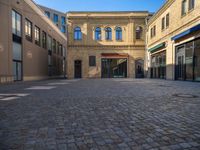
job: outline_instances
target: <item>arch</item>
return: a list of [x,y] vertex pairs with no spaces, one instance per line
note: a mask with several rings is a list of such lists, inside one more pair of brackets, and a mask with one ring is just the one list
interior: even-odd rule
[[105,37],[106,35],[105,39],[108,40],[112,40],[112,29],[110,27],[106,27],[108,28],[105,28],[105,34],[106,32]]
[[74,40],[81,40],[82,38],[82,32],[80,27],[75,27],[74,30]]

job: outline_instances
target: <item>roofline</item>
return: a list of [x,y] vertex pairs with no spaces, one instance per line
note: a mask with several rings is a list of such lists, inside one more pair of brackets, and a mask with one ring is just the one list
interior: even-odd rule
[[66,13],[61,11],[59,11],[55,9],[48,7],[38,4],[35,5],[38,5],[40,7],[46,8],[59,13],[66,15]]
[[168,8],[167,5],[171,4],[176,0],[166,0],[166,1],[158,11],[154,13],[154,14],[150,19],[148,23],[149,26],[154,20],[158,18],[159,14],[163,12],[161,11],[164,11],[164,9]]
[[66,13],[149,13],[149,11],[69,11]]
[[34,11],[40,16],[41,16],[41,18],[55,30],[64,40],[67,40],[67,38],[57,27],[49,18],[47,18],[42,9],[32,0],[24,0],[26,4],[27,3],[33,10]]

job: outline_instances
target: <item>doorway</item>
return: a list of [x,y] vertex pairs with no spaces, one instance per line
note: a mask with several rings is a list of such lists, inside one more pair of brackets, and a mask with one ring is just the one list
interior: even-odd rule
[[80,60],[75,60],[74,63],[74,78],[82,78],[82,61]]
[[136,78],[144,78],[144,61],[145,60],[139,59],[135,61],[135,70]]
[[176,79],[179,80],[184,80],[185,78],[185,48],[183,45],[182,47],[178,47],[176,51]]

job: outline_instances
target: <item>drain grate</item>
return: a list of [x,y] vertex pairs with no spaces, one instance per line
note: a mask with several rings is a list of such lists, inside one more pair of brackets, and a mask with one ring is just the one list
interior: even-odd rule
[[174,94],[173,96],[177,97],[186,98],[197,98],[198,96],[190,94]]

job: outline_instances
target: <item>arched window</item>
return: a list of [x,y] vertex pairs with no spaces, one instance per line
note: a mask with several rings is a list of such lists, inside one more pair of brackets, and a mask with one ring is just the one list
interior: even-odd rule
[[121,27],[117,27],[116,30],[116,40],[122,40],[122,31]]
[[112,40],[112,29],[109,27],[108,26],[105,30],[106,36],[106,40]]
[[82,39],[82,35],[81,28],[80,27],[76,27],[74,30],[74,40],[81,40]]
[[95,40],[101,40],[101,28],[97,27],[95,30]]
[[136,29],[136,39],[141,39],[142,37],[142,33],[143,31],[142,27],[138,26]]

